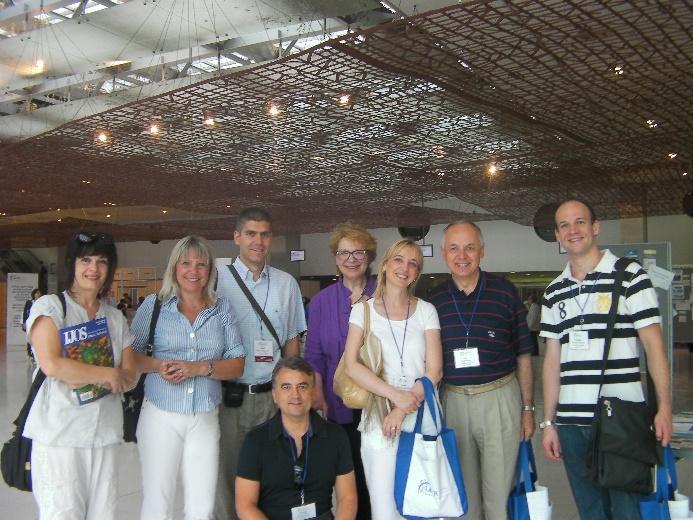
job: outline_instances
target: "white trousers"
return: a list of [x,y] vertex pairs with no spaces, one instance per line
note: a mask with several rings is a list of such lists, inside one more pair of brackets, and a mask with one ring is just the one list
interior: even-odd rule
[[171,520],[173,516],[177,479],[180,471],[183,488],[185,520],[207,520],[212,518],[218,470],[220,434],[217,409],[211,412],[189,415],[167,412],[159,409],[146,399],[143,404],[137,430],[138,445],[142,474],[143,503],[141,513],[141,520]]
[[34,441],[32,445],[31,463],[33,492],[39,511],[40,520],[115,520],[116,515],[117,485],[116,461],[119,445],[113,445],[97,448],[75,448],[46,446]]

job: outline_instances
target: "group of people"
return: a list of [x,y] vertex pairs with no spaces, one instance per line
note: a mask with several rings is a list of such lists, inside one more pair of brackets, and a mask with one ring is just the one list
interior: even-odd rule
[[[456,222],[445,228],[440,250],[452,276],[422,300],[412,293],[424,265],[418,244],[405,238],[390,245],[371,274],[377,243],[371,234],[359,225],[343,224],[334,229],[329,242],[340,278],[310,300],[307,326],[298,283],[291,275],[266,264],[272,241],[272,217],[262,208],[247,208],[239,214],[233,237],[240,253],[232,264],[215,268],[213,253],[204,238],[189,235],[178,242],[171,253],[160,292],[143,300],[129,329],[121,313],[100,300],[111,284],[117,261],[115,245],[109,235],[80,233],[67,244],[65,310],[57,294],[42,297],[34,303],[25,328],[40,368],[47,375],[29,415],[23,435],[32,439],[32,486],[42,519],[115,518],[117,451],[122,435],[122,411],[118,394],[135,386],[137,372],[145,374],[145,398],[137,430],[143,489],[142,520],[172,518],[178,477],[182,483],[185,518],[198,519],[400,519],[394,499],[394,477],[399,434],[413,429],[416,412],[423,400],[422,375],[438,385],[448,425],[455,430],[469,507],[465,519],[505,519],[520,440],[532,438],[536,425],[531,353],[535,350],[523,304],[511,282],[480,269],[485,246],[481,229],[471,221]],[[612,293],[614,254],[597,249],[598,221],[588,204],[572,199],[561,204],[556,213],[556,234],[571,260],[562,274],[548,287],[542,303],[540,336],[545,337],[543,447],[549,459],[563,459],[581,519],[638,518],[638,495],[598,488],[581,474],[597,389],[590,372],[602,355],[606,297]],[[644,270],[632,265],[619,307],[619,328],[602,393],[642,402],[636,338],[643,340],[660,407],[653,426],[663,445],[671,436],[671,400],[656,295]],[[64,356],[60,337],[65,328],[105,317],[112,357],[107,367]],[[375,396],[365,410],[349,410],[333,391],[334,374],[342,357],[347,375]],[[365,328],[379,341],[384,369],[378,376],[359,360]],[[81,406],[73,394],[84,385],[96,385],[110,392]],[[308,329],[304,358],[300,357],[299,336]]]

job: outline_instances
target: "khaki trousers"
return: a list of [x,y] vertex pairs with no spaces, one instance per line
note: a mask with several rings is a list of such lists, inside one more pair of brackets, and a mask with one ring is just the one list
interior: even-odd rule
[[276,407],[272,399],[272,395],[270,391],[263,393],[253,394],[244,393],[243,403],[240,407],[232,408],[225,407],[222,402],[219,409],[220,439],[220,457],[214,515],[214,520],[238,520],[235,509],[235,480],[239,454],[246,434],[255,427],[271,418],[276,412]]
[[464,516],[464,520],[502,520],[507,518],[507,500],[513,483],[520,438],[521,397],[517,379],[513,378],[510,382],[499,388],[484,393],[473,395],[466,395],[445,389],[441,398],[448,426],[455,430],[458,449],[469,506],[468,513]]

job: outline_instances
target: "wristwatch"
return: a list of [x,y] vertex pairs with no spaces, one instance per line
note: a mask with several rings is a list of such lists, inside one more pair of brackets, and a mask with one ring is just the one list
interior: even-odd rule
[[554,426],[555,424],[555,422],[551,420],[546,420],[539,423],[539,428],[542,430],[549,426]]
[[213,371],[213,365],[211,361],[209,361],[208,364],[208,369],[206,375],[205,373],[205,377],[209,377],[212,375]]
[[535,410],[535,406],[532,404],[526,405],[528,404],[523,404],[521,410],[524,412],[534,412]]

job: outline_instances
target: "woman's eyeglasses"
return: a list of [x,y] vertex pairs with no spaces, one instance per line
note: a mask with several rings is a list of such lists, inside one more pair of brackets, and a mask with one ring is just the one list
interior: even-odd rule
[[353,255],[354,259],[358,261],[362,261],[367,259],[368,255],[368,251],[364,249],[360,249],[351,251],[345,250],[340,250],[336,251],[335,256],[341,261],[345,262]]
[[95,234],[83,232],[77,233],[77,239],[81,242],[87,244],[97,241],[99,241],[105,244],[113,244],[113,238],[108,234]]

